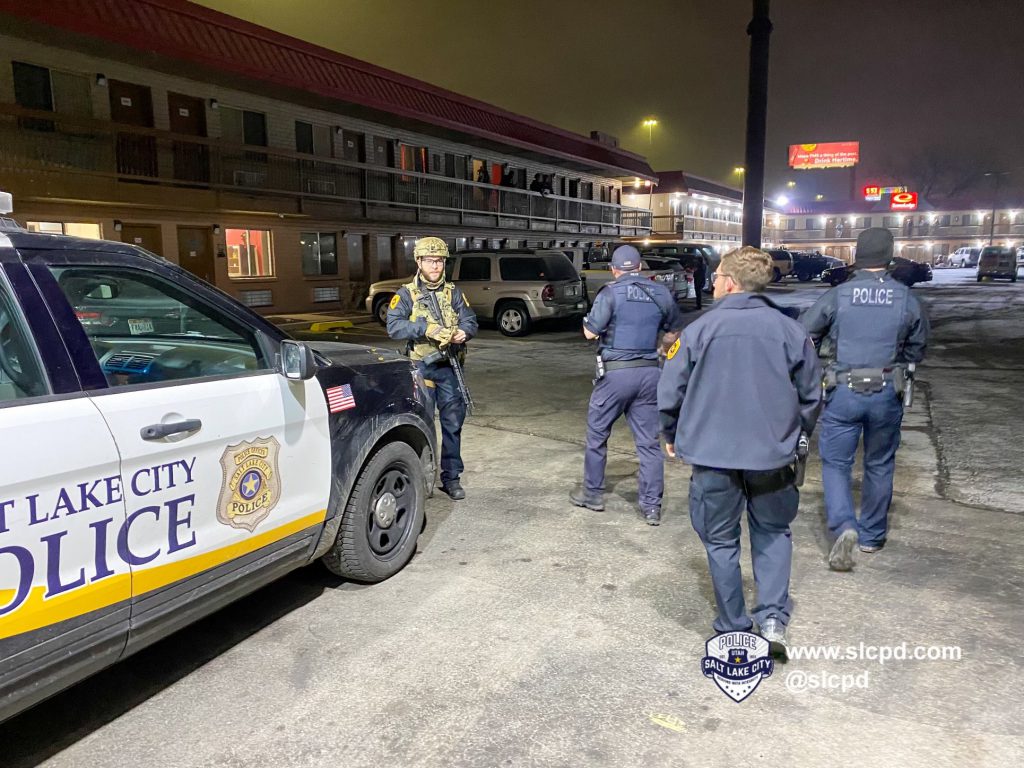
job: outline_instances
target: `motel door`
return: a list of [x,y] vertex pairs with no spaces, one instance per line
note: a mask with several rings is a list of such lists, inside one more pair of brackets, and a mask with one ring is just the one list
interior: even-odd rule
[[202,227],[178,227],[178,245],[179,265],[207,283],[215,286],[215,266],[211,234],[211,229]]
[[[154,124],[151,94],[148,87],[110,79],[108,86],[112,121],[142,128],[152,128]],[[117,133],[116,150],[118,174],[154,177],[158,176],[156,141],[155,136],[126,133]]]
[[[172,133],[206,138],[207,132],[205,105],[202,99],[175,93],[168,93],[169,122]],[[174,141],[172,145],[174,177],[177,180],[201,182],[209,182],[209,148],[204,144],[180,141]]]
[[121,233],[121,242],[138,246],[157,255],[163,256],[162,240],[159,225],[142,225],[124,224]]

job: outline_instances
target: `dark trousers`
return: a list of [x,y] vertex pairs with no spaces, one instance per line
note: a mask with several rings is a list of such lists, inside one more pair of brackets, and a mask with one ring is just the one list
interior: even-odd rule
[[[831,394],[820,420],[819,451],[823,466],[822,471],[827,519],[830,532],[835,538],[847,529],[857,530],[860,545],[875,545],[885,543],[888,526],[888,512],[892,497],[896,452],[900,443],[903,409],[901,399],[890,389],[871,394],[859,394],[839,385]],[[864,453],[860,519],[856,518],[852,490],[852,469],[858,444],[863,433]]]
[[432,405],[438,410],[442,436],[442,444],[440,468],[442,485],[459,478],[464,469],[461,453],[461,434],[466,415],[466,406],[459,391],[455,373],[449,365],[426,365],[419,361],[417,364],[424,380],[433,383],[433,387],[428,386],[428,391],[433,392]]
[[624,413],[633,435],[640,465],[638,480],[640,505],[645,509],[660,509],[664,490],[663,459],[659,443],[659,417],[657,407],[657,387],[660,371],[658,367],[620,369],[611,371],[596,383],[589,403],[584,468],[584,488],[591,493],[603,493],[605,489],[605,471],[607,456],[607,444],[614,422]]
[[689,504],[692,525],[705,547],[718,610],[713,626],[719,632],[750,630],[752,623],[745,607],[740,561],[741,518],[744,508],[747,512],[753,569],[757,592],[757,603],[752,616],[759,624],[773,614],[784,624],[788,624],[792,608],[789,590],[792,556],[791,524],[798,511],[799,493],[794,484],[794,472],[789,466],[769,471],[731,470],[694,466],[690,483]]
[[695,299],[695,306],[699,311],[702,307],[704,286],[706,279],[706,273],[704,269],[698,269],[694,271]]

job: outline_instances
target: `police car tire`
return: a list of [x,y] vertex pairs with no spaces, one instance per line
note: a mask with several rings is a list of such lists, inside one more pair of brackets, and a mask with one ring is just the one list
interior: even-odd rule
[[778,267],[773,268],[772,282],[775,283],[780,282],[782,278],[781,270]]
[[386,317],[387,317],[388,306],[392,295],[381,295],[375,299],[373,305],[373,315],[381,325],[386,325],[387,321]]
[[[421,458],[413,448],[401,441],[386,445],[373,455],[360,472],[344,510],[341,525],[335,542],[322,559],[328,569],[341,577],[364,583],[376,583],[395,575],[409,562],[416,550],[418,536],[424,527],[426,486]],[[410,490],[415,496],[415,502],[404,523],[402,538],[395,549],[384,559],[371,549],[367,531],[374,501],[373,495],[378,481],[392,468],[398,468],[408,476]]]

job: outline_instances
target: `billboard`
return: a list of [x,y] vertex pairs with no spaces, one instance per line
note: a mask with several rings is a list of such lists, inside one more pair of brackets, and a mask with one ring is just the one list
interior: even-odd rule
[[890,201],[890,210],[895,211],[912,211],[917,209],[918,205],[918,194],[915,192],[900,192],[892,194]]
[[863,196],[866,201],[880,201],[883,195],[908,192],[907,187],[903,186],[889,186],[885,187],[874,185],[868,185],[863,188]]
[[859,142],[835,142],[831,143],[805,144],[789,145],[789,166],[794,169],[818,169],[852,167],[859,162]]

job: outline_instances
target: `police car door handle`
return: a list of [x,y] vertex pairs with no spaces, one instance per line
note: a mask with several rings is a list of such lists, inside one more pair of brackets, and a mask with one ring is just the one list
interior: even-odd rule
[[190,419],[178,422],[154,424],[141,428],[140,433],[143,440],[159,440],[175,434],[198,431],[202,426],[201,419]]

